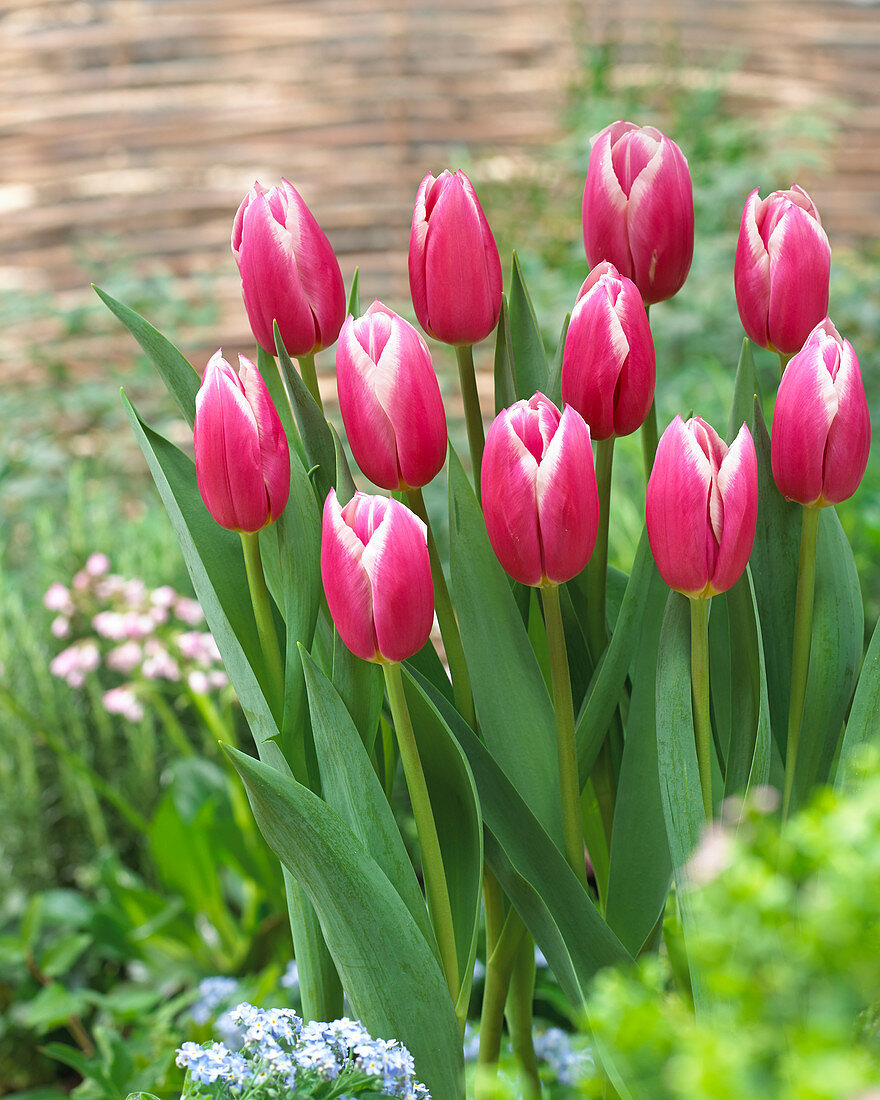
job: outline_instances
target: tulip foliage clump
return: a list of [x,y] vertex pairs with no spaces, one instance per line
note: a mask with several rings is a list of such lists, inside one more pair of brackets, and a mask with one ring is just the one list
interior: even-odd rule
[[[414,314],[426,335],[455,347],[467,435],[467,457],[448,444],[446,416],[428,344],[414,326],[378,301],[361,311],[355,273],[346,309],[339,264],[315,219],[291,184],[252,188],[235,217],[232,242],[257,353],[236,372],[218,351],[201,375],[148,322],[101,291],[101,297],[151,356],[182,413],[195,428],[195,463],[125,407],[177,533],[201,605],[253,735],[253,752],[227,748],[263,835],[281,861],[306,1019],[337,1019],[344,997],[369,1033],[404,1043],[434,1100],[464,1096],[462,1040],[479,942],[486,958],[476,1090],[491,1097],[505,1018],[529,1096],[540,1092],[532,1038],[535,945],[543,952],[573,1012],[586,1006],[597,971],[661,949],[663,913],[677,905],[686,946],[668,949],[700,1019],[719,1007],[685,948],[700,919],[688,900],[693,852],[726,798],[777,790],[779,829],[819,783],[850,776],[853,753],[880,730],[880,634],[863,657],[863,609],[854,558],[833,506],[855,492],[869,460],[870,422],[856,353],[827,317],[830,249],[815,206],[801,188],[747,197],[732,275],[745,332],[726,426],[682,410],[660,434],[654,395],[673,365],[656,361],[649,314],[684,285],[694,249],[693,202],[687,160],[674,141],[652,128],[616,121],[591,143],[584,194],[585,281],[572,295],[559,346],[548,359],[517,263],[505,292],[496,244],[474,189],[462,171],[426,176],[417,192],[408,261]],[[645,527],[627,576],[607,567],[614,439],[641,432],[645,482]],[[335,430],[324,415],[314,355],[337,341],[335,385],[360,491]],[[447,462],[450,556],[440,557],[422,491]],[[757,386],[750,340],[779,354],[781,379],[769,432]],[[494,333],[495,419],[479,402],[472,346]],[[418,841],[412,858],[392,809],[395,783],[406,786]]]

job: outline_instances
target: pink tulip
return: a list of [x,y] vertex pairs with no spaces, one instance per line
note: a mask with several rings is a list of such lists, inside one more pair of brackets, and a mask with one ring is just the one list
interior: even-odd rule
[[638,288],[630,279],[623,277],[611,263],[605,262],[594,268],[580,289],[566,337],[561,380],[563,402],[577,409],[589,425],[592,439],[599,440],[628,435],[641,426],[653,402],[655,382],[655,352],[649,322]]
[[416,197],[409,249],[409,280],[415,313],[423,329],[434,338],[452,345],[474,344],[488,336],[496,326],[501,309],[502,281],[500,261],[495,241],[470,180],[461,170],[453,174],[446,170],[438,177],[428,174],[422,181]]
[[694,223],[692,188],[687,161],[677,144],[653,127],[639,127],[630,122],[616,121],[592,138],[582,208],[585,251],[591,268],[606,260],[636,284],[646,305],[670,298],[682,287],[690,268],[693,253]]
[[678,415],[661,436],[647,490],[646,517],[649,540],[658,570],[668,586],[691,597],[708,597],[731,588],[743,573],[751,553],[756,528],[758,493],[756,450],[750,433],[744,423],[729,449],[710,425],[697,416],[685,422]]
[[256,182],[242,203],[235,217],[232,234],[232,249],[240,272],[245,306],[255,339],[264,351],[275,355],[273,320],[277,320],[285,349],[292,356],[312,354],[331,345],[336,339],[346,313],[345,291],[338,262],[329,242],[300,196],[288,181],[282,180],[281,185],[266,189]]
[[287,441],[279,417],[258,369],[249,359],[239,355],[240,367],[238,375],[218,350],[208,363],[196,401],[194,436],[197,481],[204,503],[215,520],[223,527],[241,532],[254,532],[275,521],[286,507],[290,486],[290,461]]
[[357,656],[375,662],[401,662],[421,650],[429,637],[434,615],[434,600],[425,524],[396,499],[357,493],[343,508],[331,488],[324,505],[321,556],[321,573],[330,612],[343,643]]
[[779,388],[773,417],[771,447],[771,463],[775,481],[782,495],[801,504],[822,507],[847,499],[858,487],[866,469],[870,446],[870,418],[859,364],[851,344],[840,336],[827,316],[810,333],[802,350],[791,359],[784,372]]
[[391,490],[422,487],[435,477],[445,462],[447,443],[446,419],[440,391],[427,346],[412,325],[376,300],[361,318],[348,317],[340,333],[336,359],[339,405],[349,442],[357,464],[376,485]]
[[519,401],[495,418],[487,434],[481,473],[481,493],[487,532],[494,551],[505,571],[525,585],[542,586],[563,583],[583,571],[592,553],[598,530],[598,493],[588,426],[574,407],[568,405],[562,414],[546,396],[537,392],[531,399]]
[[826,314],[829,300],[830,246],[815,205],[805,191],[794,184],[790,190],[774,192],[762,201],[757,188],[748,196],[743,213],[734,266],[735,293],[742,324],[749,338],[758,345],[788,355],[799,351],[812,329]]

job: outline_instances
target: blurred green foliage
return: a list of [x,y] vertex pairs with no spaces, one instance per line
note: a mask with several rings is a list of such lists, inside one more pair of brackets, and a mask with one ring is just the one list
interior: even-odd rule
[[656,1100],[867,1100],[880,1078],[880,922],[880,759],[875,751],[869,755],[859,790],[845,796],[826,788],[780,832],[778,816],[753,801],[737,819],[708,833],[694,858],[689,896],[695,932],[687,939],[690,965],[698,970],[711,1007],[696,1018],[690,998],[673,979],[667,956],[645,958],[632,971],[605,971],[596,979],[588,1001],[588,1026],[594,1037],[599,1069],[584,1089],[584,1095]]

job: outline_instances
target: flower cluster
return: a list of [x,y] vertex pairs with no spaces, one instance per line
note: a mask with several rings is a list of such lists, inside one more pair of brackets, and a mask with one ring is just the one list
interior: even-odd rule
[[244,1002],[230,1012],[231,1021],[243,1035],[241,1050],[235,1051],[219,1041],[205,1046],[190,1041],[178,1048],[176,1063],[189,1072],[184,1097],[201,1096],[200,1085],[219,1086],[217,1095],[286,1096],[291,1099],[316,1096],[353,1097],[364,1091],[377,1091],[402,1100],[431,1100],[427,1088],[415,1079],[413,1059],[408,1050],[396,1040],[374,1039],[360,1023],[344,1018],[329,1022],[303,1022],[291,1008],[261,1009]]
[[128,579],[110,572],[111,562],[104,553],[93,553],[73,578],[70,587],[58,582],[51,584],[44,597],[44,606],[55,614],[50,630],[54,637],[72,642],[50,662],[50,672],[75,689],[83,688],[87,676],[103,668],[124,681],[104,691],[103,704],[108,713],[117,714],[132,722],[141,721],[144,713],[141,698],[148,686],[160,683],[184,685],[191,693],[203,696],[223,689],[229,683],[213,635],[201,628],[205,618],[199,603],[166,585],[152,590],[139,578]]

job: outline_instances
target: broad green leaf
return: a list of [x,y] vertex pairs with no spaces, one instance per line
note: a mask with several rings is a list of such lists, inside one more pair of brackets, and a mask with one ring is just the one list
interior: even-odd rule
[[665,600],[658,584],[655,598],[646,604],[639,647],[635,657],[632,676],[633,681],[620,774],[617,790],[611,843],[606,920],[630,953],[635,955],[641,950],[663,912],[672,872],[660,789],[655,702],[658,652]]
[[93,284],[93,288],[101,299],[131,333],[158,370],[170,393],[190,425],[194,423],[196,395],[200,386],[200,376],[192,366],[171,342],[141,316]]
[[714,597],[712,611],[714,617],[718,600],[724,598],[729,622],[729,640],[732,690],[736,694],[731,710],[730,739],[724,790],[724,796],[744,793],[753,785],[763,785],[768,781],[770,756],[770,718],[761,626],[759,621],[750,571],[748,567],[741,578],[723,597]]
[[643,530],[627,585],[610,641],[580,711],[576,729],[580,782],[583,787],[593,767],[639,645],[644,621],[662,613],[668,590],[658,573],[651,554],[646,530]]
[[352,279],[348,300],[347,309],[349,314],[356,318],[360,317],[359,282],[359,268],[356,266]]
[[339,503],[343,505],[349,502],[357,491],[341,442],[334,426],[331,423],[330,428],[334,446],[335,468],[336,473],[335,482]]
[[478,933],[483,863],[483,834],[480,807],[474,780],[465,754],[437,708],[426,695],[416,677],[404,666],[403,684],[417,744],[431,800],[450,898],[455,936],[460,990],[459,1000],[466,1007],[470,992]]
[[38,965],[41,972],[50,978],[59,977],[68,972],[77,960],[93,942],[93,938],[88,932],[67,934],[56,941],[39,956]]
[[486,745],[539,821],[559,844],[563,843],[556,751],[555,721],[551,702],[508,581],[490,545],[480,507],[454,451],[450,450],[449,476],[451,588],[472,683],[476,712]]
[[304,648],[299,648],[306,680],[324,801],[335,810],[361,842],[395,888],[433,950],[437,953],[436,942],[423,897],[393,814],[353,721],[338,693]]
[[548,383],[548,389],[546,394],[558,407],[562,409],[561,380],[565,343],[572,313],[568,312],[564,318]]
[[877,623],[864,660],[853,700],[839,759],[836,783],[837,789],[842,789],[853,780],[853,765],[857,764],[864,745],[880,741],[880,622]]
[[440,967],[409,911],[381,869],[341,818],[316,796],[294,780],[232,748],[225,749],[245,783],[254,813],[264,837],[306,893],[319,917],[327,944],[356,1016],[373,1035],[402,1041],[413,1054],[417,1075],[437,1097],[464,1098],[462,1046],[456,1019]]
[[775,486],[770,459],[770,441],[760,404],[755,399],[752,430],[758,461],[758,513],[755,539],[750,562],[759,618],[763,626],[763,640],[772,734],[783,757],[786,749],[796,586],[801,522],[801,506],[785,501]]
[[[731,630],[727,606],[727,593],[713,598],[712,609],[709,624],[710,698],[713,734],[721,772],[726,780],[733,716],[733,692],[731,668]],[[736,720],[742,722],[740,701],[738,697]]]
[[815,785],[827,781],[856,683],[862,656],[864,633],[864,613],[857,571],[851,548],[833,507],[823,508],[819,523],[811,648],[807,687],[796,766],[792,807],[802,805]]
[[56,981],[44,986],[25,1004],[20,1006],[19,1022],[25,1026],[44,1034],[62,1025],[72,1016],[81,1015],[89,1002],[89,991],[84,989],[69,990]]
[[276,321],[273,325],[280,371],[299,430],[319,502],[322,506],[331,487],[335,484],[336,456],[332,433],[323,413],[308,390],[285,348]]
[[735,379],[734,393],[727,433],[727,443],[731,444],[744,423],[748,425],[752,420],[754,404],[758,391],[754,361],[749,339],[744,337]]
[[353,721],[368,754],[372,752],[376,736],[384,695],[384,678],[378,665],[364,660],[351,653],[334,629],[333,640],[332,681]]
[[432,643],[430,640],[412,657],[405,662],[405,666],[415,670],[426,679],[450,701],[454,703],[454,690],[448,674]]
[[[660,789],[670,854],[685,935],[694,927],[688,894],[687,867],[706,825],[696,751],[692,709],[690,663],[690,612],[688,598],[676,592],[670,592],[659,641],[656,687],[656,716]],[[706,1003],[699,976],[691,966],[691,981],[697,1012],[705,1009]]]
[[290,449],[296,453],[304,464],[305,452],[293,414],[289,398],[280,371],[280,367],[274,357],[265,352],[262,348],[258,348],[257,357],[258,370],[266,385],[283,427]]
[[631,957],[609,928],[563,856],[485,746],[449,702],[423,681],[418,681],[441,714],[467,756],[479,796],[485,829],[486,859],[519,912],[572,1002],[578,1004],[592,976],[602,967],[625,961]]
[[279,731],[260,685],[262,658],[248,587],[239,536],[218,526],[205,508],[198,490],[194,463],[173,445],[145,424],[123,394],[123,404],[174,528],[198,598],[254,737],[258,744],[277,737]]
[[509,309],[506,295],[502,295],[501,311],[497,328],[494,361],[494,387],[495,415],[514,404],[517,398],[515,386],[514,370],[511,355],[511,342]]
[[509,294],[510,356],[513,364],[516,394],[518,399],[530,399],[538,390],[546,394],[549,382],[549,372],[542,338],[532,304],[523,280],[518,258],[514,251],[512,263],[511,285]]

